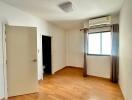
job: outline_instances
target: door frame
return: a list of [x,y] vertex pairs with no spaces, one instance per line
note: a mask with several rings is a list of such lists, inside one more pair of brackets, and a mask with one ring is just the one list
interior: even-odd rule
[[[41,34],[41,43],[42,43],[42,36],[50,37],[51,38],[51,74],[54,74],[54,71],[53,71],[53,43],[52,43],[52,39],[54,38],[51,36],[50,35],[44,35],[44,34]],[[41,60],[42,61],[42,68],[43,68],[43,55]],[[42,45],[41,45],[41,50],[42,52],[41,52],[41,54],[44,52],[42,51]],[[43,70],[43,69],[42,69]],[[42,74],[43,74],[43,73]],[[42,76],[43,76],[43,75]]]
[[7,62],[6,58],[7,60],[6,53],[6,32],[5,28],[6,24],[4,22],[0,22],[2,23],[2,41],[3,49],[2,47],[3,51],[3,70],[4,76],[3,74],[4,78],[4,92],[5,98],[3,99],[8,99],[8,93],[7,80]]

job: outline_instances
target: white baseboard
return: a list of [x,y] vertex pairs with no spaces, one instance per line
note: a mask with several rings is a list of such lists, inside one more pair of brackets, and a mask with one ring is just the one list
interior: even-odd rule
[[52,71],[52,74],[54,74],[58,71],[66,67],[65,65],[64,67],[62,67],[54,71]]

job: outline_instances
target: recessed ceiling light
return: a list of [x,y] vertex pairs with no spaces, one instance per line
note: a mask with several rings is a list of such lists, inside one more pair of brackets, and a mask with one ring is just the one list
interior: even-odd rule
[[68,1],[63,3],[62,3],[58,5],[60,8],[61,9],[65,12],[72,12],[73,10],[73,6],[72,2]]

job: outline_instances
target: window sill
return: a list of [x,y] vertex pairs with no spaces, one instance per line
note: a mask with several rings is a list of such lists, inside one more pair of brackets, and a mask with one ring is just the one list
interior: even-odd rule
[[89,56],[110,56],[112,55],[108,55],[96,54],[86,54]]

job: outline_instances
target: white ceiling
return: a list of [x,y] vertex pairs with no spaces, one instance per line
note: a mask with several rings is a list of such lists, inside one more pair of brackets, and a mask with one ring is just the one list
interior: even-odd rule
[[87,19],[91,17],[101,16],[104,15],[114,13],[119,11],[122,5],[123,1],[124,0],[69,0],[70,1],[72,2],[74,7],[74,11],[69,13],[66,13],[61,10],[58,6],[59,4],[64,2],[68,0],[0,0],[24,11],[32,14],[33,15],[43,18],[56,24],[65,28],[67,27],[71,27],[72,26],[71,24],[72,22],[73,26],[75,25],[79,25],[81,22],[81,20]]

